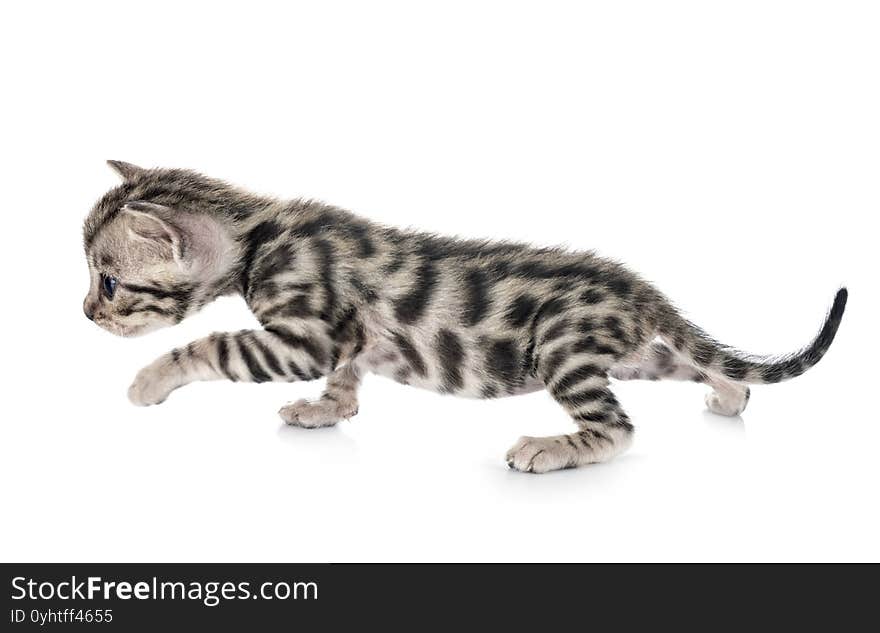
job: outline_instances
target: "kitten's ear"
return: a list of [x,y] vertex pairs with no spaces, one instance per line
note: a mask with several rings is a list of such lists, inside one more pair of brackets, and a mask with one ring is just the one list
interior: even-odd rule
[[180,265],[187,265],[184,231],[171,220],[174,214],[173,210],[165,206],[141,201],[130,201],[123,206],[121,212],[125,220],[129,235],[135,239],[151,242],[164,251]]
[[112,160],[107,160],[107,164],[122,177],[124,181],[130,180],[146,170],[133,164],[122,161]]
[[130,236],[134,239],[150,242],[180,267],[196,277],[209,278],[218,272],[234,251],[234,243],[217,220],[204,213],[182,213],[165,206],[143,201],[130,201],[123,206],[120,212]]

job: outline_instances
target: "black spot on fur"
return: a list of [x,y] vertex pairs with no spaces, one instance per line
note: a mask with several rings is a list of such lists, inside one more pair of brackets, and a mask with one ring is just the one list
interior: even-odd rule
[[488,344],[486,355],[487,371],[510,389],[514,388],[520,383],[521,375],[521,369],[520,358],[515,341],[511,339],[497,339]]
[[696,363],[702,366],[709,366],[715,358],[717,353],[716,346],[707,341],[695,341],[691,355],[696,362]]
[[729,377],[734,380],[742,380],[747,374],[749,367],[749,363],[741,359],[732,356],[727,356],[722,362],[723,372]]
[[605,300],[605,294],[594,288],[589,288],[582,293],[579,298],[580,302],[590,305],[598,304]]
[[627,297],[631,292],[632,287],[630,281],[620,274],[609,274],[605,282],[606,287],[614,293],[622,297]]
[[376,250],[369,234],[369,228],[367,224],[363,222],[355,220],[349,220],[338,225],[340,228],[348,237],[356,242],[358,246],[358,256],[362,258],[367,258],[371,257],[375,254]]
[[620,318],[616,316],[610,315],[605,318],[603,324],[609,335],[615,339],[625,343],[627,342],[627,337],[622,325]]
[[325,299],[322,314],[326,321],[331,318],[337,307],[338,295],[335,282],[336,254],[335,249],[329,241],[325,240],[315,240],[313,244],[315,250],[318,256],[321,279],[321,286],[324,292]]
[[531,295],[524,294],[516,297],[505,314],[505,318],[508,324],[512,327],[522,327],[529,320],[537,305],[537,300]]
[[420,376],[427,377],[427,367],[422,357],[409,339],[402,334],[398,333],[394,333],[393,337],[396,345],[409,364],[410,368]]
[[463,387],[462,368],[462,363],[464,359],[464,349],[458,336],[449,330],[442,329],[437,333],[436,346],[442,372],[443,380],[442,391],[453,392]]
[[486,315],[491,304],[491,300],[489,296],[489,283],[484,272],[477,269],[470,269],[465,275],[465,283],[466,281],[465,293],[466,297],[464,306],[463,319],[464,324],[468,326],[473,326],[480,322]]
[[578,331],[583,334],[589,334],[593,332],[597,329],[597,325],[592,317],[584,317],[579,321],[578,326]]
[[395,302],[395,316],[401,323],[412,324],[418,321],[423,315],[428,306],[434,290],[438,282],[438,275],[434,263],[429,259],[424,259],[416,271],[413,286],[409,291]]

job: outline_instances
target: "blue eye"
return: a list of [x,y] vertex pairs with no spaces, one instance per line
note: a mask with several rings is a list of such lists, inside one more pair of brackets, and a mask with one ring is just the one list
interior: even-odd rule
[[105,295],[108,299],[112,299],[115,293],[117,285],[117,279],[114,277],[103,275],[102,278],[102,289]]

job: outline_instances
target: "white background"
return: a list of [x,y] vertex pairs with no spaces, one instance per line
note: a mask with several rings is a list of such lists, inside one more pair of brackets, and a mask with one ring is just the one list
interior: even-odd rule
[[[312,3],[24,3],[4,5],[0,18],[3,238],[3,406],[0,442],[0,560],[12,561],[880,560],[878,505],[880,430],[876,404],[877,231],[880,161],[880,26],[876,2],[456,3]],[[539,476],[508,472],[502,457],[520,434],[553,434],[573,427],[545,393],[489,402],[458,400],[368,377],[357,417],[332,429],[308,431],[284,427],[275,412],[286,401],[319,394],[321,383],[290,385],[195,384],[179,391],[161,406],[138,410],[125,400],[135,370],[172,347],[217,329],[235,330],[256,323],[239,299],[223,299],[184,324],[140,339],[118,339],[89,323],[80,310],[88,279],[81,243],[81,222],[94,201],[115,182],[107,157],[150,166],[188,166],[264,193],[321,198],[382,222],[454,233],[593,248],[624,261],[656,283],[699,324],[729,344],[757,353],[791,352],[813,336],[839,284],[847,284],[852,297],[838,337],[821,365],[792,383],[756,388],[743,419],[722,419],[704,411],[702,386],[682,383],[626,383],[616,389],[638,428],[633,449],[610,464]]]

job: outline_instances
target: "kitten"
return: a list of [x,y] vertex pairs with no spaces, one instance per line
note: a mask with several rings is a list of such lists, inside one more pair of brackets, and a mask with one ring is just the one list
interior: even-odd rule
[[701,381],[712,389],[705,400],[710,411],[729,416],[741,414],[749,400],[749,383],[775,383],[801,374],[820,360],[836,335],[848,294],[841,288],[817,338],[800,352],[778,359],[750,357],[718,343],[682,317],[658,290],[620,265],[589,252],[576,253],[513,243],[453,239],[383,227],[334,207],[307,200],[283,201],[251,194],[187,170],[141,168],[111,160],[123,183],[101,197],[84,222],[84,240],[92,284],[83,305],[88,318],[116,335],[133,336],[180,321],[220,295],[240,293],[262,325],[262,329],[213,334],[165,354],[139,372],[128,392],[135,405],[158,404],[177,388],[196,380],[303,381],[328,377],[320,399],[290,403],[279,411],[286,423],[310,428],[331,425],[358,412],[357,390],[363,375],[371,371],[408,384],[461,396],[492,398],[546,389],[576,423],[578,432],[552,437],[522,437],[506,455],[510,468],[537,473],[608,460],[629,446],[634,426],[609,388],[609,379],[667,379]]

